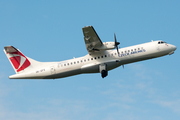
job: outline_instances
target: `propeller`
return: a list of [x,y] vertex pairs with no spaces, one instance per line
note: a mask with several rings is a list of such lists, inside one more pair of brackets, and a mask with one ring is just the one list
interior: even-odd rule
[[[116,36],[114,32],[115,45],[115,47],[117,50],[118,55],[119,55],[118,44],[119,46],[120,42],[117,42]],[[124,65],[122,65],[122,66],[124,70]]]
[[119,55],[118,44],[119,46],[120,42],[117,42],[116,36],[114,32],[115,45],[115,47],[117,50],[118,55]]

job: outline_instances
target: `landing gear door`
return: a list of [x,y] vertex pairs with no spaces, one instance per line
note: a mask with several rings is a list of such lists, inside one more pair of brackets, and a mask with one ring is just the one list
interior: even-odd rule
[[107,66],[107,65],[103,63],[104,64],[100,64],[99,67],[99,71],[101,74],[102,78],[106,77],[108,75]]
[[99,67],[99,72],[101,72],[103,70],[107,70],[106,67],[108,65],[104,64],[100,64]]
[[50,69],[51,74],[56,74],[56,71],[54,66],[53,65]]

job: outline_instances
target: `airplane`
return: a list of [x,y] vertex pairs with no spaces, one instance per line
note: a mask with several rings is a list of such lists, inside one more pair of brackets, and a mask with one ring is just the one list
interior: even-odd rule
[[76,58],[58,62],[40,62],[32,59],[26,56],[18,49],[12,46],[8,46],[4,47],[4,51],[16,73],[16,74],[9,76],[9,79],[54,79],[67,77],[80,74],[91,73],[100,73],[102,78],[104,78],[109,74],[107,72],[120,66],[123,66],[127,64],[145,60],[173,54],[177,47],[173,45],[167,43],[161,40],[153,41],[128,47],[122,48],[118,48],[119,42],[117,42],[116,36],[114,32],[114,36],[115,42],[102,42],[95,30],[92,26],[86,26],[82,28],[85,43],[88,54],[82,57]]

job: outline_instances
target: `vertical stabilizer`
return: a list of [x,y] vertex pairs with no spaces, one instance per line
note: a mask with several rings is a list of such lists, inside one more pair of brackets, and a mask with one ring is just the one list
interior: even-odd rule
[[31,64],[27,57],[22,54],[19,50],[12,46],[5,46],[7,47],[3,47],[5,48],[4,51],[6,55],[14,69],[16,73],[20,72],[29,67]]

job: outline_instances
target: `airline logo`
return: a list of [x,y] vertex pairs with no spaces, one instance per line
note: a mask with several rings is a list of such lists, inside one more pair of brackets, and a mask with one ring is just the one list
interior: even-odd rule
[[30,66],[30,62],[29,61],[21,52],[17,51],[15,52],[10,53],[12,57],[9,58],[10,60],[17,72],[19,72],[23,70],[29,66]]

